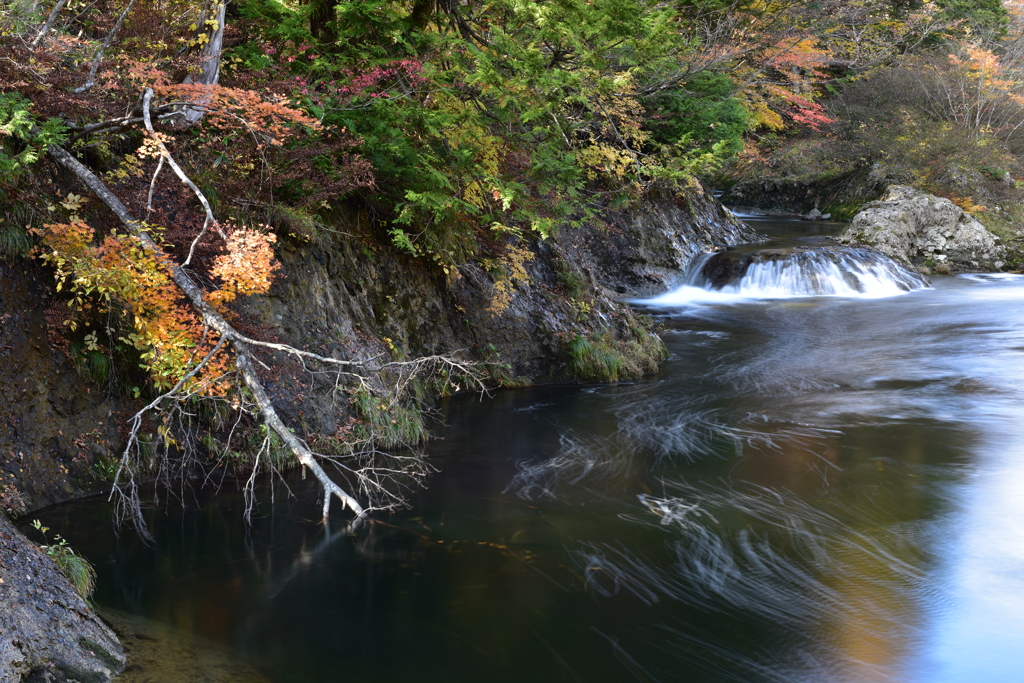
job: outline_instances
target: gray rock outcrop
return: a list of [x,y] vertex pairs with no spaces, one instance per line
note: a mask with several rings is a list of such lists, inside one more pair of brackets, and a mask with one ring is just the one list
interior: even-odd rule
[[125,654],[116,636],[88,606],[58,569],[54,561],[27,539],[0,512],[0,682],[11,683],[45,681],[49,683],[105,683],[125,668]]
[[701,188],[695,187],[682,194],[648,202],[626,211],[607,210],[602,217],[604,223],[566,231],[556,237],[561,247],[573,262],[588,272],[598,284],[610,291],[633,297],[652,296],[669,290],[682,282],[685,271],[697,256],[740,244],[761,242],[765,240]]
[[851,225],[839,238],[840,242],[865,244],[904,264],[916,264],[930,260],[939,263],[946,263],[955,269],[964,271],[997,270],[1003,266],[1005,248],[999,242],[999,238],[992,234],[978,221],[948,199],[940,198],[904,185],[889,186],[879,201],[868,203],[854,219]]

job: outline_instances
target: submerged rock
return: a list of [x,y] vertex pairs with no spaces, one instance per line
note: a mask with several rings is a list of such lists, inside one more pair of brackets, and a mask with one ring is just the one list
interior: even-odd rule
[[831,213],[822,214],[817,208],[813,208],[809,213],[800,216],[801,220],[810,221],[824,220],[825,222],[831,218]]
[[121,637],[129,656],[129,666],[116,678],[116,683],[272,683],[269,679],[237,654],[224,647],[192,633],[179,630],[166,623],[154,621],[140,616],[104,608],[103,616],[117,631]]
[[54,561],[24,536],[0,512],[0,681],[11,683],[26,681],[101,683],[107,682],[125,668],[125,653],[115,634],[89,607],[59,570]]
[[925,262],[946,263],[955,269],[967,271],[998,270],[1003,266],[1005,249],[999,242],[999,238],[989,232],[980,222],[947,199],[937,197],[904,185],[895,185],[889,187],[879,201],[868,204],[854,219],[851,225],[839,238],[840,242],[865,244],[904,264]]

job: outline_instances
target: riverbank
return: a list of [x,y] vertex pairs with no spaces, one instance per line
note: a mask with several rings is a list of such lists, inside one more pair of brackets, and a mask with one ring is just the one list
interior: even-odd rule
[[27,539],[0,512],[0,681],[15,683],[21,681],[51,681],[55,683],[78,681],[107,682],[125,667],[124,651],[114,633],[78,594],[50,557]]
[[[466,359],[488,363],[490,386],[635,378],[655,371],[664,351],[660,339],[620,298],[662,290],[674,283],[695,255],[758,238],[697,185],[674,196],[656,198],[632,211],[608,211],[601,222],[562,232],[550,240],[524,240],[512,264],[513,251],[492,264],[483,258],[463,265],[443,278],[434,267],[404,256],[385,244],[368,241],[373,229],[358,212],[348,214],[324,240],[283,242],[278,251],[285,273],[267,295],[249,300],[238,311],[262,337],[347,358],[384,358],[399,360],[462,350]],[[118,396],[107,384],[90,381],[88,367],[75,366],[62,344],[59,314],[63,301],[48,292],[47,274],[32,262],[0,264],[4,325],[0,342],[8,361],[0,367],[0,387],[23,400],[12,402],[0,428],[0,468],[4,473],[4,500],[11,513],[22,513],[108,488],[123,449],[128,417],[138,409],[139,402]],[[303,428],[307,440],[337,433],[353,416],[347,402],[339,407],[330,382],[322,386],[303,373],[292,376],[277,376],[271,388],[278,410]],[[615,358],[613,376],[589,373],[574,349]]]
[[[491,386],[629,378],[654,371],[662,354],[659,340],[620,298],[664,290],[676,281],[694,255],[758,238],[698,186],[674,196],[656,197],[630,211],[608,211],[602,222],[562,231],[550,240],[524,240],[517,269],[504,260],[478,259],[445,276],[432,267],[371,239],[375,229],[358,210],[341,216],[325,239],[313,242],[283,240],[279,252],[284,274],[266,296],[252,297],[239,312],[262,337],[348,358],[407,359],[462,350],[466,360],[489,362]],[[32,262],[0,263],[4,324],[0,332],[0,351],[6,360],[0,368],[0,387],[7,396],[18,396],[0,424],[0,469],[13,498],[29,510],[95,492],[109,485],[124,445],[126,421],[140,404],[120,396],[111,383],[112,367],[102,382],[90,381],[89,367],[75,366],[64,351],[59,313],[65,302],[49,293],[48,274]],[[324,398],[331,385],[309,387],[309,376],[285,373],[274,384],[275,403],[284,414],[303,423],[307,436],[333,434],[351,418],[351,412]],[[579,337],[620,359],[616,377],[582,374],[574,369],[571,342]]]
[[[1016,363],[1022,278],[1003,275],[933,276],[931,287],[877,298],[712,296],[669,304],[637,304],[661,319],[672,356],[656,379],[587,386],[542,386],[497,392],[489,402],[458,395],[439,404],[446,425],[427,448],[439,472],[405,509],[357,529],[319,526],[316,483],[293,472],[282,481],[261,480],[252,527],[243,525],[243,494],[232,489],[149,512],[157,547],[112,534],[105,502],[91,501],[46,509],[45,523],[73,528],[87,554],[105,558],[97,602],[160,622],[184,641],[213,641],[274,681],[321,680],[341,671],[354,683],[415,678],[453,683],[572,680],[617,683],[642,668],[649,679],[668,680],[683,670],[696,682],[875,679],[887,683],[962,683],[1013,678],[1020,645],[1019,535],[1004,522],[1019,510],[1021,367]],[[769,248],[795,248],[843,230],[839,224],[758,219],[757,229],[776,238]]]

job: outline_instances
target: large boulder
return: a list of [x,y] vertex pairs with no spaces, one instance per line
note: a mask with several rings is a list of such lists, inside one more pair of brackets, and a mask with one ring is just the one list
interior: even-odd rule
[[855,217],[850,226],[839,238],[840,242],[865,244],[905,264],[918,264],[930,260],[936,263],[946,263],[954,269],[963,271],[998,270],[1003,266],[1005,249],[996,236],[991,233],[976,219],[949,200],[932,195],[904,185],[893,185],[888,188],[879,201],[869,203]]
[[115,634],[89,607],[58,569],[54,561],[20,533],[0,511],[0,681],[11,683],[46,681],[50,683],[105,683],[125,668],[125,653]]

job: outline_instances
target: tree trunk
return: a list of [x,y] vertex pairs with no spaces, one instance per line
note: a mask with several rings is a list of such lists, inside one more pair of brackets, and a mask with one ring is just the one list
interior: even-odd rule
[[58,0],[41,29],[30,45],[31,48],[36,48],[41,41],[51,29],[58,15],[65,4],[67,0]]
[[[226,17],[226,2],[219,2],[215,8],[214,17],[215,26],[211,32],[201,54],[200,69],[197,75],[189,75],[184,82],[212,86],[218,84],[220,71],[223,46],[223,39]],[[204,105],[208,104],[209,100],[200,98],[195,107],[187,107],[184,113],[184,121],[186,125],[193,125],[201,119],[205,112]]]
[[335,24],[337,17],[335,6],[335,0],[311,0],[310,23],[310,30],[313,36],[320,42],[327,45],[333,45],[337,40],[337,34]]
[[76,89],[72,92],[79,93],[84,92],[93,86],[98,69],[106,50],[109,46],[122,25],[124,20],[134,4],[135,0],[129,0],[128,4],[119,16],[114,25],[95,54],[91,64],[90,71],[85,84],[79,88]]

